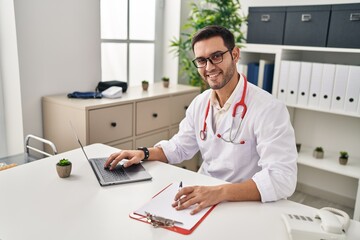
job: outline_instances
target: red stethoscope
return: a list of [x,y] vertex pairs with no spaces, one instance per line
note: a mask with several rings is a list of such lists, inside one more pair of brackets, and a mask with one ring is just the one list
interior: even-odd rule
[[[247,78],[242,74],[244,81],[243,91],[242,96],[239,102],[236,103],[233,109],[232,116],[233,117],[232,124],[231,129],[230,127],[229,139],[227,139],[223,138],[221,134],[217,134],[217,137],[220,138],[226,142],[230,142],[236,144],[244,144],[244,141],[240,141],[239,143],[235,142],[234,141],[239,132],[242,122],[243,118],[244,118],[247,111],[247,107],[245,103],[245,100],[247,88]],[[233,138],[231,137],[235,115],[236,115],[236,110],[240,105],[243,109],[241,115],[240,122],[235,135]],[[200,132],[200,139],[204,141],[206,140],[207,136],[207,126],[206,119],[207,119],[210,107],[210,100],[209,100],[206,108],[204,122],[203,128]]]

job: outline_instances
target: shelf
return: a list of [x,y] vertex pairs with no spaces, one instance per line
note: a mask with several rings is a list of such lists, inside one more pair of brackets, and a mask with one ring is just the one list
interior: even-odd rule
[[298,158],[298,162],[299,164],[319,169],[353,178],[360,179],[360,158],[354,158],[350,156],[347,165],[340,165],[338,160],[339,156],[339,153],[331,152],[324,150],[324,159],[317,159],[312,156],[313,148],[305,147],[301,147],[301,149]]
[[241,51],[264,53],[271,53],[275,54],[282,50],[301,51],[309,51],[326,52],[349,53],[353,53],[357,54],[360,53],[360,49],[346,48],[341,48],[319,47],[298,46],[282,45],[260,44],[251,44],[247,43],[249,44],[243,44]]
[[313,111],[326,113],[339,115],[343,116],[347,116],[351,117],[360,118],[360,114],[356,113],[349,112],[343,111],[330,110],[326,110],[309,106],[294,105],[290,104],[286,104],[288,108],[289,107],[300,109],[309,110]]

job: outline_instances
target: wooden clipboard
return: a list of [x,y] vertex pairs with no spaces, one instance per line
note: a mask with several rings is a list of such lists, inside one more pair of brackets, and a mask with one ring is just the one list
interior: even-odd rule
[[[157,215],[156,205],[163,206],[165,204],[159,204],[159,201],[165,201],[165,199],[170,206],[173,201],[176,191],[174,195],[174,188],[176,188],[176,185],[170,184],[167,186],[154,196],[152,197],[150,201],[137,210],[129,214],[130,218],[143,222],[154,225],[153,223],[145,213],[143,210],[148,210],[149,213],[159,217],[163,219],[170,220],[175,220],[172,225],[168,226],[158,226],[169,230],[175,232],[186,235],[191,234],[210,213],[214,209],[216,205],[209,207],[194,215],[190,215],[189,213],[192,209],[178,211],[171,207],[171,209],[167,206],[162,210],[167,212],[174,213],[177,219],[173,219],[174,215],[170,214],[161,215]],[[187,218],[187,222],[183,223],[180,221],[186,221]],[[172,200],[168,201],[170,197]]]

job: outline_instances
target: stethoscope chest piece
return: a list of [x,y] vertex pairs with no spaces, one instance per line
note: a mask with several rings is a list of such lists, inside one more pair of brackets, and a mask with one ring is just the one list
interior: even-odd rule
[[200,133],[200,139],[202,140],[206,140],[207,136],[207,131],[205,130],[201,130]]

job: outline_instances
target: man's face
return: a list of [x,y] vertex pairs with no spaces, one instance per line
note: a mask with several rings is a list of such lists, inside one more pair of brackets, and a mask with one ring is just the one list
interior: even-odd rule
[[213,37],[208,39],[197,42],[194,46],[194,50],[195,58],[208,58],[217,54],[222,53],[228,51],[222,55],[223,61],[217,64],[213,64],[209,61],[207,61],[206,67],[198,68],[198,72],[206,83],[214,90],[220,89],[224,87],[232,78],[236,72],[236,66],[237,58],[233,60],[232,56],[233,52],[228,50],[223,41],[222,37]]

